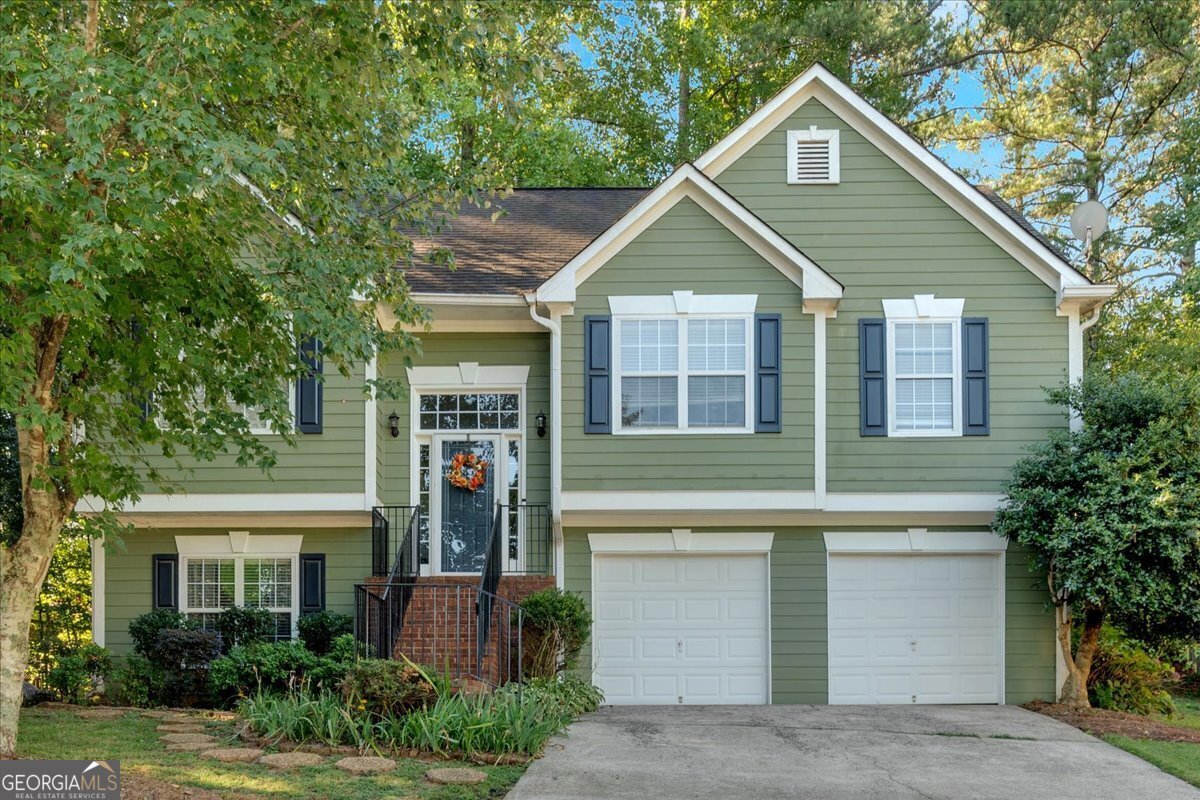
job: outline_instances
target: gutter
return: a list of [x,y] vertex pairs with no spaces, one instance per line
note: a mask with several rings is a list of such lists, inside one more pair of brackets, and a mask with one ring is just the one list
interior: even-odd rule
[[549,318],[538,313],[536,294],[524,295],[533,321],[551,332],[550,397],[551,412],[549,421],[551,442],[551,517],[554,549],[556,586],[563,588],[565,562],[562,517],[562,416],[561,412],[562,334],[559,314],[551,310]]

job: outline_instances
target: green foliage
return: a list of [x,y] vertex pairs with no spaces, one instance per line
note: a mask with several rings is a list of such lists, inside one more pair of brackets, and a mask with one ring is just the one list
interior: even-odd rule
[[1101,631],[1089,678],[1089,694],[1097,707],[1146,715],[1152,713],[1171,714],[1176,707],[1167,688],[1177,677],[1170,665],[1160,661],[1119,630],[1106,625]]
[[221,611],[216,619],[215,628],[220,637],[222,651],[228,653],[233,647],[250,645],[272,639],[275,633],[275,619],[272,613],[264,609],[233,606]]
[[414,665],[401,661],[378,659],[361,659],[346,672],[342,688],[343,697],[347,705],[353,707],[366,714],[379,717],[393,715],[400,716],[434,703],[438,696],[437,689],[426,674]]
[[195,621],[174,609],[160,608],[140,615],[131,620],[128,629],[136,653],[151,659],[156,657],[161,633],[166,630],[193,630],[197,627]]
[[83,702],[97,692],[112,669],[112,659],[111,652],[105,648],[94,644],[90,644],[74,652],[60,658],[57,665],[50,671],[47,683],[61,701],[71,703]]
[[163,669],[142,655],[136,653],[126,657],[123,664],[115,673],[113,690],[110,694],[115,701],[123,705],[145,708],[165,702],[166,690],[166,675]]
[[163,694],[160,701],[168,705],[179,706],[191,706],[205,703],[208,697],[208,673],[211,662],[221,654],[218,636],[212,632],[200,630],[166,629],[159,633],[157,644],[151,661],[161,669],[164,675]]
[[86,521],[74,521],[65,525],[54,551],[46,577],[36,603],[30,629],[30,657],[27,671],[31,681],[37,682],[45,678],[62,657],[86,647],[91,642],[91,530]]
[[576,666],[580,649],[587,640],[591,629],[592,618],[581,596],[551,588],[533,593],[520,602],[523,612],[521,625],[524,654],[523,666],[526,675],[535,678],[551,678]]
[[259,643],[234,647],[225,655],[213,661],[208,674],[213,695],[220,703],[255,693],[277,693],[304,688],[313,691],[336,691],[354,662],[354,644],[352,635],[344,635],[337,638],[326,655],[320,656],[312,652],[300,641],[286,641],[271,643]]
[[301,616],[297,623],[299,636],[309,650],[318,655],[325,655],[332,649],[335,640],[344,635],[352,633],[353,619],[348,615],[324,610],[316,613]]
[[547,704],[561,707],[573,717],[596,710],[603,701],[603,692],[589,681],[572,674],[565,674],[556,679],[535,678],[528,681],[523,688],[525,694],[535,696]]
[[1048,573],[1053,602],[1070,602],[1075,618],[1110,619],[1136,638],[1150,642],[1165,636],[1195,637],[1200,631],[1200,500],[1200,402],[1193,384],[1152,382],[1132,372],[1115,380],[1092,376],[1081,385],[1051,391],[1050,400],[1077,410],[1085,424],[1080,431],[1056,431],[1015,466],[993,529],[1029,549],[1036,567]]

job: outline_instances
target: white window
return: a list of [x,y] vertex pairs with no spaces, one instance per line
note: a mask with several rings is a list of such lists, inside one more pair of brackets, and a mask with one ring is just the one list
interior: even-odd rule
[[820,130],[813,126],[806,130],[792,130],[787,132],[787,183],[792,184],[838,184],[840,179],[840,138],[838,130]]
[[233,606],[265,609],[271,612],[276,622],[275,638],[281,640],[293,637],[298,605],[297,556],[246,556],[201,557],[183,556],[181,570],[184,586],[182,612],[199,622],[204,629],[213,630],[220,612]]
[[679,314],[665,317],[641,318],[616,318],[616,363],[615,401],[618,411],[618,432],[749,432],[751,341],[749,314],[732,316]]
[[957,386],[959,381],[958,358],[958,321],[897,321],[890,324],[892,363],[892,415],[894,432],[900,435],[922,433],[958,434]]

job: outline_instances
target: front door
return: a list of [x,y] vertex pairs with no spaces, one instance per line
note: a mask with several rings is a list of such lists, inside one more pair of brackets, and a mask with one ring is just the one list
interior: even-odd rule
[[437,574],[482,573],[488,539],[497,505],[496,492],[497,478],[502,465],[497,460],[499,441],[497,437],[460,436],[436,438],[435,444],[440,470],[434,477],[434,507],[437,511],[434,528],[435,535],[431,550],[432,570]]

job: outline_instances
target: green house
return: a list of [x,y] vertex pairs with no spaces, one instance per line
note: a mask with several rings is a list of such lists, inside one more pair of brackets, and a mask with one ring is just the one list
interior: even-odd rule
[[[355,615],[356,634],[383,656],[401,654],[492,683],[520,672],[519,603],[530,591],[556,585],[587,600],[595,620],[582,664],[612,703],[1014,703],[1053,698],[1062,676],[1042,575],[1031,573],[1028,556],[988,531],[1008,470],[1030,444],[1072,421],[1043,401],[1043,388],[1083,374],[1083,334],[1114,287],[1092,284],[1012,208],[955,173],[821,66],[813,66],[698,160],[648,189],[527,189],[504,199],[505,217],[468,207],[426,247],[448,246],[458,255],[455,273],[428,264],[408,271],[409,286],[434,319],[413,367],[381,354],[351,380],[332,372],[294,387],[299,445],[284,450],[269,477],[226,458],[195,464],[182,495],[148,495],[124,512],[137,528],[120,553],[96,552],[95,638],[118,652],[129,649],[129,619],[156,607],[174,607],[206,623],[231,604],[265,607],[277,614],[279,636],[292,636],[299,616],[324,608]],[[377,374],[407,380],[405,400],[363,399],[360,380]]]

